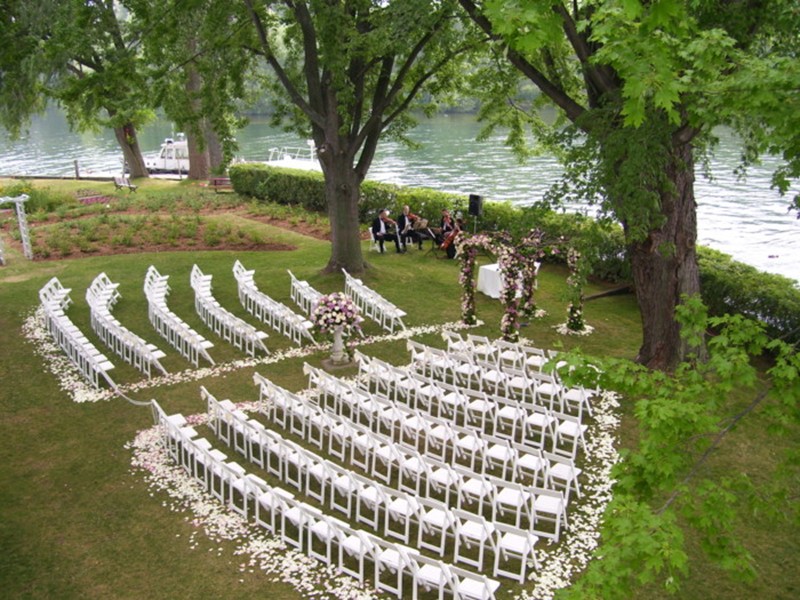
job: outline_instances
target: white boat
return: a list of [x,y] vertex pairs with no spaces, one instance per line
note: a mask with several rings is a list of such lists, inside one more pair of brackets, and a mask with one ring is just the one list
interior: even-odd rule
[[266,163],[269,166],[289,168],[295,169],[321,171],[321,167],[316,152],[315,144],[313,140],[307,140],[307,148],[293,148],[287,147],[275,148],[271,148],[269,157]]
[[189,169],[189,162],[188,143],[183,133],[178,133],[175,139],[171,138],[166,138],[162,144],[160,152],[156,155],[145,156],[145,166],[150,173],[187,173]]

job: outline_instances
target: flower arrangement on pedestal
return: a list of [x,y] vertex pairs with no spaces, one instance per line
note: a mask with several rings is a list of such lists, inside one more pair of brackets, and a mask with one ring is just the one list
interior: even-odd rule
[[356,334],[361,334],[361,324],[363,320],[359,313],[359,309],[351,299],[342,292],[335,292],[321,297],[311,313],[311,318],[315,331],[333,340],[333,350],[331,359],[335,363],[342,363],[347,362],[352,358],[353,345],[349,340]]

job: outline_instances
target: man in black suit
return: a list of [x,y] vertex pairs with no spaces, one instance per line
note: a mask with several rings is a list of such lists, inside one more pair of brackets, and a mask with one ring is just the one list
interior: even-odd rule
[[412,228],[412,225],[419,217],[410,212],[410,206],[404,205],[402,213],[398,216],[397,223],[397,229],[404,252],[406,249],[406,238],[410,238],[412,241],[417,243],[420,250],[422,249],[422,238],[418,232]]
[[388,210],[383,208],[380,212],[378,217],[373,221],[371,230],[374,238],[378,241],[381,254],[385,252],[384,243],[386,237],[393,237],[397,252],[398,253],[402,253],[399,243],[397,235],[389,232],[389,226],[393,224],[396,228],[397,223],[388,216]]

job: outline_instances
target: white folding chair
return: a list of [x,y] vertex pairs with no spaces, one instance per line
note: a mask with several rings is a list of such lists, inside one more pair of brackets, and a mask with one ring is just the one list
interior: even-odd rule
[[413,495],[419,496],[423,480],[427,480],[431,472],[426,459],[418,452],[409,452],[405,458],[400,462],[399,467],[398,489]]
[[505,516],[508,512],[513,514],[515,526],[519,528],[521,525],[523,517],[527,518],[527,526],[530,527],[533,521],[531,509],[531,505],[533,497],[528,488],[516,483],[495,480],[491,480],[495,485],[497,492],[493,500],[493,507],[492,520],[497,522],[499,516]]
[[508,474],[510,471],[513,475],[513,468],[517,455],[516,451],[512,446],[510,440],[486,435],[484,439],[487,445],[484,455],[483,467],[482,471],[484,474],[489,473],[493,473],[496,469],[500,470],[500,479],[505,480],[509,479]]
[[479,461],[483,461],[483,457],[488,443],[474,430],[468,430],[459,434],[454,446],[455,454],[455,461],[462,465],[462,461],[468,461],[469,471],[477,471],[476,465]]
[[333,510],[338,510],[350,518],[352,512],[353,500],[358,498],[358,493],[361,488],[360,484],[355,478],[353,473],[344,469],[336,468],[335,471],[337,475],[332,482],[330,508]]
[[[561,526],[567,527],[566,503],[562,492],[538,487],[529,487],[529,491],[534,495],[533,510],[533,532],[542,537],[546,537],[558,542],[560,535]],[[551,526],[552,530],[546,526]]]
[[450,575],[451,579],[448,586],[454,598],[470,600],[492,600],[496,591],[500,587],[500,583],[481,574],[476,574],[453,565],[449,567]]
[[447,348],[448,352],[455,352],[462,353],[471,349],[471,345],[457,332],[445,329],[441,334],[442,338],[447,344]]
[[553,439],[552,450],[553,453],[575,459],[579,448],[585,448],[585,442],[584,435],[589,426],[582,423],[575,417],[564,413],[552,412],[552,415],[556,422]]
[[[533,562],[534,568],[539,569],[539,564],[535,555],[534,547],[539,538],[527,530],[521,530],[502,523],[495,523],[498,536],[494,563],[493,576],[505,576],[524,583],[529,559]],[[507,563],[512,560],[519,560],[520,564],[519,571],[510,571],[509,567],[501,568],[500,564],[501,560]]]
[[551,453],[544,452],[544,457],[547,462],[547,467],[544,475],[545,483],[544,487],[556,489],[563,491],[566,505],[568,505],[570,495],[573,489],[580,499],[581,494],[579,480],[582,470],[576,467],[574,462],[571,458]]
[[535,381],[529,376],[525,370],[505,366],[504,371],[508,376],[506,383],[506,388],[509,396],[520,401],[526,405],[530,405],[536,403]]
[[545,459],[541,450],[537,448],[515,443],[511,446],[517,451],[517,457],[514,466],[514,479],[517,483],[521,483],[529,485],[544,485],[546,481],[546,475],[548,463]]
[[[325,460],[311,464],[306,472],[306,480],[305,491],[308,496],[316,500],[321,504],[325,505],[326,491],[333,481],[337,473],[334,469],[335,465],[329,461]],[[317,490],[314,485],[315,481],[318,486]]]
[[364,524],[370,526],[372,530],[378,531],[381,523],[381,511],[387,506],[390,501],[389,497],[381,484],[356,475],[356,479],[362,483],[358,493],[358,500],[356,508],[356,521]]
[[461,479],[452,466],[448,464],[434,462],[431,466],[431,469],[426,482],[426,497],[433,497],[433,492],[444,495],[444,503],[449,506],[451,493],[456,494],[461,481]]
[[275,535],[279,533],[278,521],[281,516],[289,507],[288,503],[294,499],[294,495],[280,488],[272,488],[261,492],[257,497],[255,506],[256,510],[255,517],[257,523]]
[[485,336],[480,336],[472,334],[467,334],[466,340],[470,347],[469,350],[477,359],[490,362],[491,363],[496,363],[496,349],[492,342]]
[[[381,548],[377,555],[375,565],[375,587],[379,590],[393,594],[399,598],[403,598],[404,575],[414,576],[412,572],[413,567],[412,559],[420,554],[415,550],[400,544],[383,542],[379,544]],[[387,581],[381,576],[386,573],[393,577]]]
[[508,377],[495,363],[481,359],[477,359],[474,364],[480,369],[479,376],[482,388],[492,394],[497,395],[505,395]]
[[524,427],[523,423],[528,414],[527,410],[519,403],[514,400],[496,397],[491,399],[497,403],[497,408],[495,418],[495,435],[500,435],[512,440],[517,440],[517,433],[522,431]]
[[420,587],[427,592],[436,591],[439,600],[444,600],[445,590],[453,576],[449,570],[449,566],[441,561],[432,559],[420,554],[412,558],[415,566],[414,574],[414,592],[413,597],[416,598]]
[[389,485],[391,482],[393,471],[397,468],[404,458],[397,447],[392,441],[388,443],[383,443],[377,448],[373,454],[373,462],[371,472],[371,476]]
[[463,469],[454,465],[454,469],[461,479],[458,489],[457,506],[460,509],[466,505],[476,503],[477,505],[475,513],[482,514],[484,504],[491,501],[495,491],[488,478]]
[[[454,538],[456,517],[446,504],[433,499],[419,497],[420,512],[417,543],[417,547],[427,549],[436,552],[443,558],[448,537]],[[429,541],[432,536],[435,541]]]
[[[331,565],[334,557],[334,544],[337,544],[340,548],[344,538],[344,533],[349,527],[346,523],[334,517],[323,515],[308,528],[308,555],[319,560],[327,565]],[[318,550],[315,544],[318,540],[323,546],[322,550]]]
[[526,406],[527,415],[524,420],[523,425],[523,440],[527,443],[531,443],[540,448],[545,448],[547,441],[554,439],[556,420],[548,408],[540,406]]
[[[374,564],[377,558],[376,552],[377,548],[374,542],[363,531],[350,529],[344,536],[339,543],[339,570],[357,579],[363,585],[366,572],[365,562],[369,560]],[[357,566],[354,568],[348,564],[347,558],[355,560]]]
[[[454,509],[453,513],[456,518],[455,529],[454,562],[463,563],[476,567],[479,571],[483,571],[483,563],[487,545],[491,550],[496,552],[494,545],[494,537],[495,525],[480,515],[476,515],[459,509]],[[466,553],[474,547],[476,552]]]
[[[410,535],[411,523],[419,521],[420,506],[416,497],[401,492],[397,492],[386,507],[384,529],[384,536],[393,537],[401,540],[407,545],[410,541]],[[400,524],[402,530],[398,531],[391,527],[392,522],[396,522]]]
[[498,361],[498,365],[504,368],[522,369],[524,365],[525,355],[516,342],[509,342],[502,339],[498,339],[493,342],[495,347]]

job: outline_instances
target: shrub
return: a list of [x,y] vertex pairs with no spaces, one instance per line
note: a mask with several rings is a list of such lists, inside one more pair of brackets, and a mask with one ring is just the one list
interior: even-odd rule
[[765,323],[769,336],[782,338],[789,343],[800,343],[800,292],[791,279],[779,275],[762,272],[753,267],[734,260],[728,255],[710,248],[698,247],[698,259],[700,268],[701,292],[703,300],[712,315],[734,314],[739,313]]

